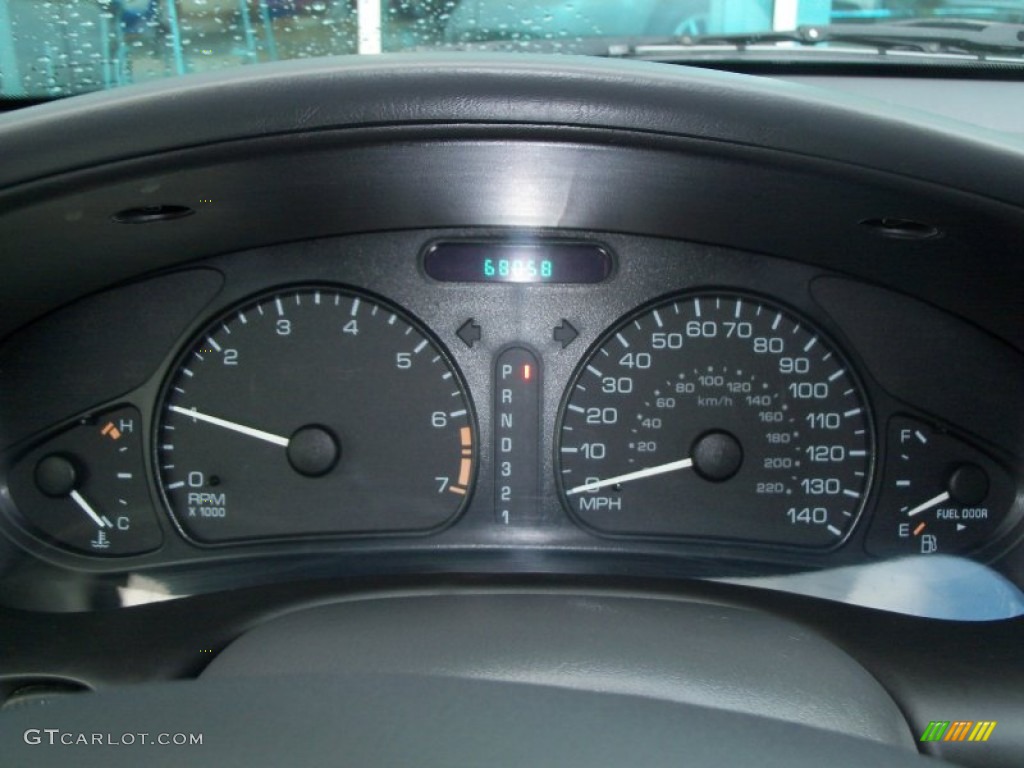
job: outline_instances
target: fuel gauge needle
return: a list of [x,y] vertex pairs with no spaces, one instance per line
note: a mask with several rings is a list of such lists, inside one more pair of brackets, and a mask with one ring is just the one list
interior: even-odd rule
[[930,508],[949,500],[951,497],[949,492],[944,492],[920,504],[907,512],[907,516],[913,516]]
[[594,491],[604,487],[663,474],[692,467],[693,461],[690,457],[681,460],[643,469],[617,476],[580,485],[566,491],[566,495],[573,495],[582,492]]
[[259,439],[286,448],[290,442],[289,438],[284,437],[251,427],[199,412],[195,410],[176,406],[169,406],[169,410],[176,413],[251,437]]
[[112,523],[99,515],[80,493],[76,490],[71,490],[69,496],[73,502],[83,510],[101,529],[107,527],[112,527]]

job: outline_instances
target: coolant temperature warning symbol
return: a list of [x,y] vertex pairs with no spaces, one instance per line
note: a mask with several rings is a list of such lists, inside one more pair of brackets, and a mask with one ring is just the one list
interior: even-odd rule
[[498,524],[511,526],[536,521],[540,516],[540,470],[538,453],[540,416],[540,369],[535,354],[522,347],[511,347],[500,353],[495,364],[494,452],[495,460],[495,507]]

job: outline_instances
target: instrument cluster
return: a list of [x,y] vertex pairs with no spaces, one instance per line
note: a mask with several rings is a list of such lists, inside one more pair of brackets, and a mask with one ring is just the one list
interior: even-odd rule
[[[388,551],[606,550],[610,553],[788,564],[852,563],[896,555],[962,554],[989,556],[1018,527],[1016,455],[996,434],[974,431],[953,405],[945,414],[920,406],[905,371],[878,369],[872,344],[910,344],[934,310],[898,293],[886,297],[908,320],[888,341],[866,335],[829,308],[838,284],[847,304],[862,290],[886,291],[797,263],[692,244],[596,233],[429,232],[327,239],[222,257],[146,281],[147,285],[213,270],[223,281],[160,349],[143,329],[123,333],[115,355],[125,361],[144,348],[159,361],[122,392],[100,376],[91,378],[93,404],[11,436],[2,454],[3,528],[18,544],[50,560],[96,570],[138,569],[245,553]],[[77,373],[38,367],[21,383],[60,398]],[[161,300],[155,287],[153,312],[182,295],[180,287]],[[981,370],[954,386],[971,389],[985,381]],[[922,370],[931,387],[948,386],[936,371]],[[132,323],[114,308],[104,322]],[[49,332],[68,333],[57,313]],[[993,409],[1020,408],[1020,403],[991,403]],[[18,350],[9,340],[0,362]],[[1004,365],[1020,365],[1009,350]]]

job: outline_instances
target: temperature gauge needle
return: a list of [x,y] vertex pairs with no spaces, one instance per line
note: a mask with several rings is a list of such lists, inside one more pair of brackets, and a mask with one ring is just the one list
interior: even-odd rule
[[101,529],[107,527],[113,527],[111,523],[105,518],[100,516],[77,490],[71,490],[69,496],[75,504],[81,508]]
[[608,486],[659,475],[692,467],[693,461],[690,457],[665,464],[639,470],[607,479],[586,483],[568,490],[565,494],[569,495],[596,490]]
[[182,415],[255,438],[283,447],[288,447],[290,439],[254,428],[202,413],[192,409],[183,408],[178,406],[169,406],[169,410]]
[[920,504],[907,512],[907,516],[913,516],[930,508],[949,500],[951,497],[949,492],[944,492]]

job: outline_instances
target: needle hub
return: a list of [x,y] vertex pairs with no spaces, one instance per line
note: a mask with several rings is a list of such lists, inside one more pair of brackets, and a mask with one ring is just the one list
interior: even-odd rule
[[299,429],[290,438],[287,449],[288,459],[294,470],[307,477],[319,477],[328,473],[337,463],[341,454],[340,444],[332,432],[322,426],[310,425]]
[[722,482],[731,478],[739,471],[743,461],[743,450],[738,440],[731,433],[716,430],[704,434],[696,440],[691,451],[695,471],[704,479],[714,482]]
[[55,498],[65,497],[78,487],[80,477],[75,465],[71,460],[64,456],[57,454],[52,454],[40,460],[36,467],[34,476],[36,484],[40,491],[47,496]]

